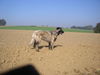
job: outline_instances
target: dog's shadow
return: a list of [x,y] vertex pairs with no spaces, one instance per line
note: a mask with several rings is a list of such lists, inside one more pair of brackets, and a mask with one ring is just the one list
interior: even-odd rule
[[[47,45],[43,45],[45,46],[39,46],[39,49],[45,48],[43,47],[49,48],[49,46]],[[62,45],[54,45],[54,48],[58,47],[62,47]]]

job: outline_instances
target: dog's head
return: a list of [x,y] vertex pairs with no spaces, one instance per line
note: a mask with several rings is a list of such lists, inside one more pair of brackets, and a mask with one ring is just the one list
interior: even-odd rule
[[64,32],[61,27],[57,27],[56,30],[58,30],[58,35],[61,34],[65,33]]

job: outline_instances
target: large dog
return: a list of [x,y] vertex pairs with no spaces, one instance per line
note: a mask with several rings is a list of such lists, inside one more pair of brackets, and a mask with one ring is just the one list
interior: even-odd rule
[[48,42],[49,46],[49,49],[53,49],[54,47],[54,43],[56,40],[58,36],[59,35],[64,33],[64,32],[61,27],[57,27],[56,30],[52,31],[48,31],[38,30],[34,31],[32,35],[32,39],[30,43],[31,44],[32,44],[34,48],[36,48],[37,51],[39,51],[39,45],[42,39],[43,40],[45,41]]

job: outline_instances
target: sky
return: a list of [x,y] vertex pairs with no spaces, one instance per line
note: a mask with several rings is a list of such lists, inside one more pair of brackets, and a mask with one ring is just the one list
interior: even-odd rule
[[82,26],[91,25],[95,26],[99,21],[100,23],[100,0],[0,0],[0,19],[5,19],[7,21],[7,25],[44,25],[53,26],[70,27],[74,25],[77,26]]

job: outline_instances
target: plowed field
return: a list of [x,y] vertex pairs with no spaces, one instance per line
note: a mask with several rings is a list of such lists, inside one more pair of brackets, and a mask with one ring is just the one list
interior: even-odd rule
[[0,30],[0,73],[2,73],[14,68],[22,66],[29,64],[30,64],[36,67],[36,68],[39,72],[42,75],[94,75],[98,74],[96,72],[99,68],[100,70],[100,34],[90,33],[86,33],[70,32],[66,32],[62,35],[58,36],[58,38],[56,42],[55,43],[55,48],[52,50],[48,50],[47,43],[43,41],[41,42],[40,46],[42,46],[40,50],[40,52],[36,52],[36,50],[32,48],[33,47],[29,45],[33,31],[26,30]]

